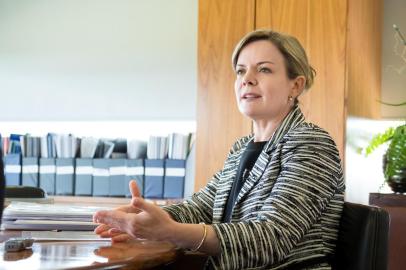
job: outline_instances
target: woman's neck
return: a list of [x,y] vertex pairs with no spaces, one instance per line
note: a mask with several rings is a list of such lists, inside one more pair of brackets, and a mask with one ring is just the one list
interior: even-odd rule
[[279,127],[286,116],[291,110],[292,108],[285,113],[279,115],[279,116],[272,119],[264,119],[254,120],[253,123],[254,138],[254,142],[267,141],[270,139],[278,127]]

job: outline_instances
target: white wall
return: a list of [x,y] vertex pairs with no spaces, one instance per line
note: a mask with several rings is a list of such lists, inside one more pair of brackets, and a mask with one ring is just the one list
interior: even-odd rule
[[[382,83],[381,100],[391,103],[395,103],[406,102],[406,47],[402,42],[399,36],[393,29],[393,24],[395,24],[399,27],[402,34],[406,38],[406,0],[383,0],[384,6],[383,35],[382,38]],[[396,107],[392,106],[381,106],[382,116],[386,118],[406,118],[406,106],[400,106]]]
[[79,121],[154,120],[194,121],[196,112],[197,64],[197,0],[13,0],[0,0],[0,92],[1,96],[0,113],[0,121]]
[[356,153],[358,148],[365,148],[374,135],[383,132],[389,127],[397,127],[405,122],[399,121],[391,121],[385,120],[381,121],[356,118],[350,117],[347,121],[347,134],[345,170],[346,191],[345,198],[347,201],[365,204],[368,204],[369,198],[369,193],[374,193],[378,192],[385,193],[392,193],[389,187],[384,183],[384,178],[382,166],[382,157],[387,148],[387,145],[383,145],[376,149],[372,154],[367,157],[363,154]]

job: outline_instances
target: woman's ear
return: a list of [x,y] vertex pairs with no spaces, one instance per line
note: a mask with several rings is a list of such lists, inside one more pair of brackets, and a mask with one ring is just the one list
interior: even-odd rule
[[296,98],[300,96],[304,90],[306,82],[306,80],[304,76],[298,76],[293,80],[292,95],[292,96]]

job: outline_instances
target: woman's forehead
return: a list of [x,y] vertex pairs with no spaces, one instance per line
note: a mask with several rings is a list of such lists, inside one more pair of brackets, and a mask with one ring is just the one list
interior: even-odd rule
[[256,63],[265,62],[269,62],[273,64],[279,64],[283,62],[283,55],[279,50],[272,42],[265,40],[261,40],[259,41],[255,41],[245,46],[241,51],[237,61],[237,65],[251,64]]

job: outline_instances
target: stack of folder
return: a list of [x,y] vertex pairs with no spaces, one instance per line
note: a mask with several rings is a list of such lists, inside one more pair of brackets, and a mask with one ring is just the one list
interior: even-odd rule
[[13,135],[14,149],[21,152],[10,152],[9,147],[4,151],[6,185],[20,185],[40,187],[49,195],[103,196],[120,197],[131,197],[128,187],[129,180],[136,180],[143,197],[152,199],[183,198],[186,172],[186,160],[190,146],[190,135],[172,134],[166,137],[151,136],[148,143],[138,140],[112,139],[99,139],[91,137],[77,138],[70,134],[59,134],[49,133],[42,137],[37,137]]
[[92,222],[92,217],[95,212],[101,210],[107,210],[111,208],[101,207],[78,206],[55,204],[27,203],[25,202],[12,202],[9,206],[4,209],[1,228],[7,230],[58,230],[81,231],[89,231],[94,230],[97,224]]
[[145,183],[144,194],[146,198],[182,198],[184,194],[184,190],[186,170],[185,168],[187,155],[190,149],[190,135],[185,135],[173,133],[167,137],[150,137],[148,145],[147,159],[145,161]]
[[4,157],[4,171],[6,179],[6,185],[21,185],[21,146],[20,137],[23,135],[15,134],[10,134],[10,137],[1,137],[2,142],[1,145],[2,147],[1,152]]

